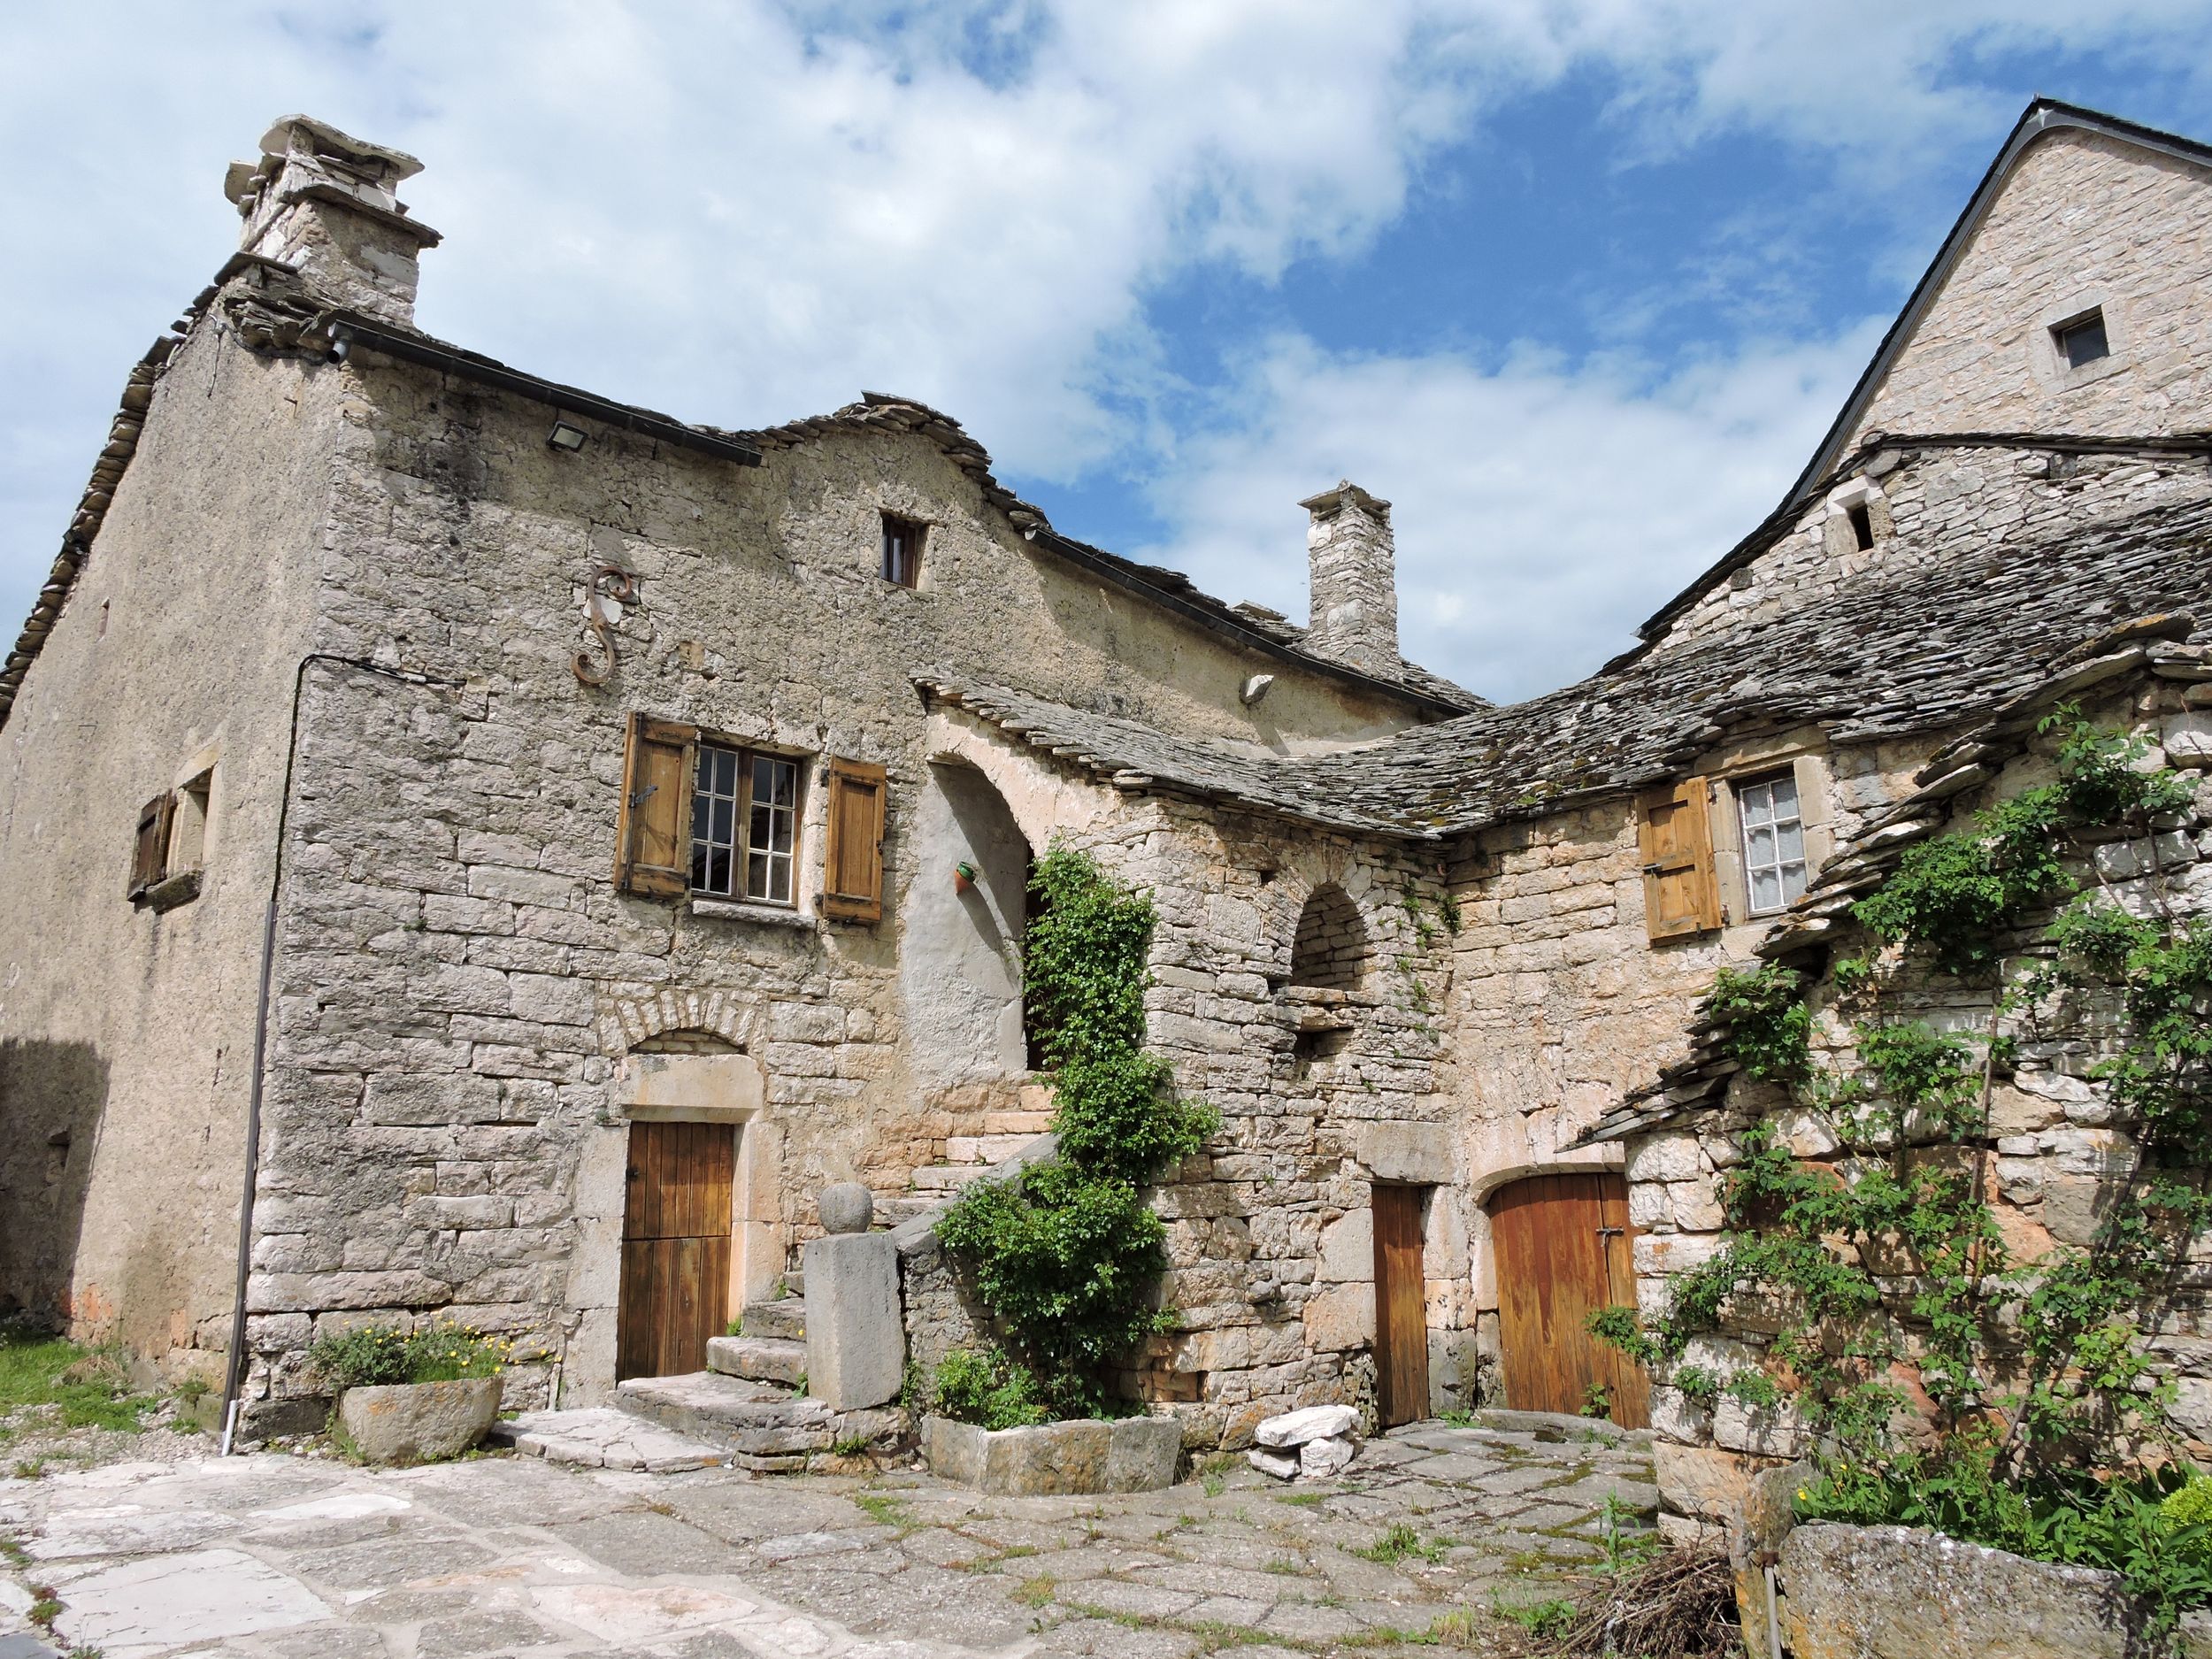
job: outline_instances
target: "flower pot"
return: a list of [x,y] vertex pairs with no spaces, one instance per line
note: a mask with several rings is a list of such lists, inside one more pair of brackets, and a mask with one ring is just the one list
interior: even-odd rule
[[495,1376],[405,1385],[362,1386],[347,1389],[340,1398],[339,1417],[345,1430],[365,1459],[378,1463],[411,1463],[452,1457],[472,1448],[481,1439],[497,1415],[503,1379]]

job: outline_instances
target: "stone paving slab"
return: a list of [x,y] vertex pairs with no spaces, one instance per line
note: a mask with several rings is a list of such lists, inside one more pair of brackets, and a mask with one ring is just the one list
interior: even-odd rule
[[[48,1585],[64,1605],[51,1644],[95,1646],[111,1659],[433,1659],[474,1655],[641,1659],[1199,1659],[1199,1655],[1432,1655],[1438,1621],[1472,1609],[1477,1629],[1451,1639],[1462,1650],[1509,1652],[1518,1632],[1485,1613],[1494,1594],[1539,1601],[1600,1557],[1602,1498],[1648,1488],[1641,1449],[1533,1430],[1503,1458],[1492,1431],[1432,1425],[1373,1443],[1341,1478],[1285,1486],[1243,1467],[1217,1467],[1166,1491],[1094,1497],[993,1498],[913,1473],[760,1478],[741,1469],[690,1467],[670,1472],[500,1455],[395,1472],[276,1454],[112,1466],[0,1482],[0,1526],[22,1553],[0,1578],[0,1617]],[[626,1433],[660,1432],[624,1417]]]
[[667,1473],[689,1469],[719,1466],[726,1461],[726,1450],[625,1411],[606,1408],[526,1413],[495,1425],[489,1438],[494,1444],[509,1444],[518,1452],[566,1464]]

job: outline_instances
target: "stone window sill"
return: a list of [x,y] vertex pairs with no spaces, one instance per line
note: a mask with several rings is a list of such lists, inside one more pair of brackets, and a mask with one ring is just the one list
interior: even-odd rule
[[202,873],[197,868],[175,873],[148,887],[141,896],[143,902],[157,914],[174,909],[197,897],[201,890]]
[[725,920],[740,921],[811,933],[817,929],[816,918],[795,910],[755,902],[693,895],[687,901],[693,915]]

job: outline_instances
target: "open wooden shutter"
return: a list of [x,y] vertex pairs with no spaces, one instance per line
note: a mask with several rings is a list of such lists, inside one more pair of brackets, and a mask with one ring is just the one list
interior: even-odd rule
[[166,855],[173,814],[173,795],[165,791],[143,805],[137,824],[127,896],[134,900],[165,877]]
[[886,773],[881,766],[833,757],[829,763],[827,829],[822,912],[831,918],[873,922],[881,918],[883,873],[881,846],[885,819]]
[[1644,796],[1640,803],[1640,846],[1642,857],[1648,937],[1653,941],[1693,935],[1722,926],[1709,832],[1707,780],[1700,775]]
[[616,885],[634,893],[657,896],[681,895],[688,887],[690,840],[689,825],[695,739],[694,728],[633,713],[629,721],[618,839]]

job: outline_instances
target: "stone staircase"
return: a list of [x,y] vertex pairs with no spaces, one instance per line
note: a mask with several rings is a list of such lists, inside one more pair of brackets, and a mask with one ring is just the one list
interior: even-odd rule
[[1050,1087],[1041,1084],[1024,1083],[1012,1090],[1013,1102],[952,1115],[939,1162],[912,1170],[909,1194],[878,1200],[878,1217],[891,1226],[942,1205],[970,1182],[1018,1153],[1049,1131],[1053,1112]]

